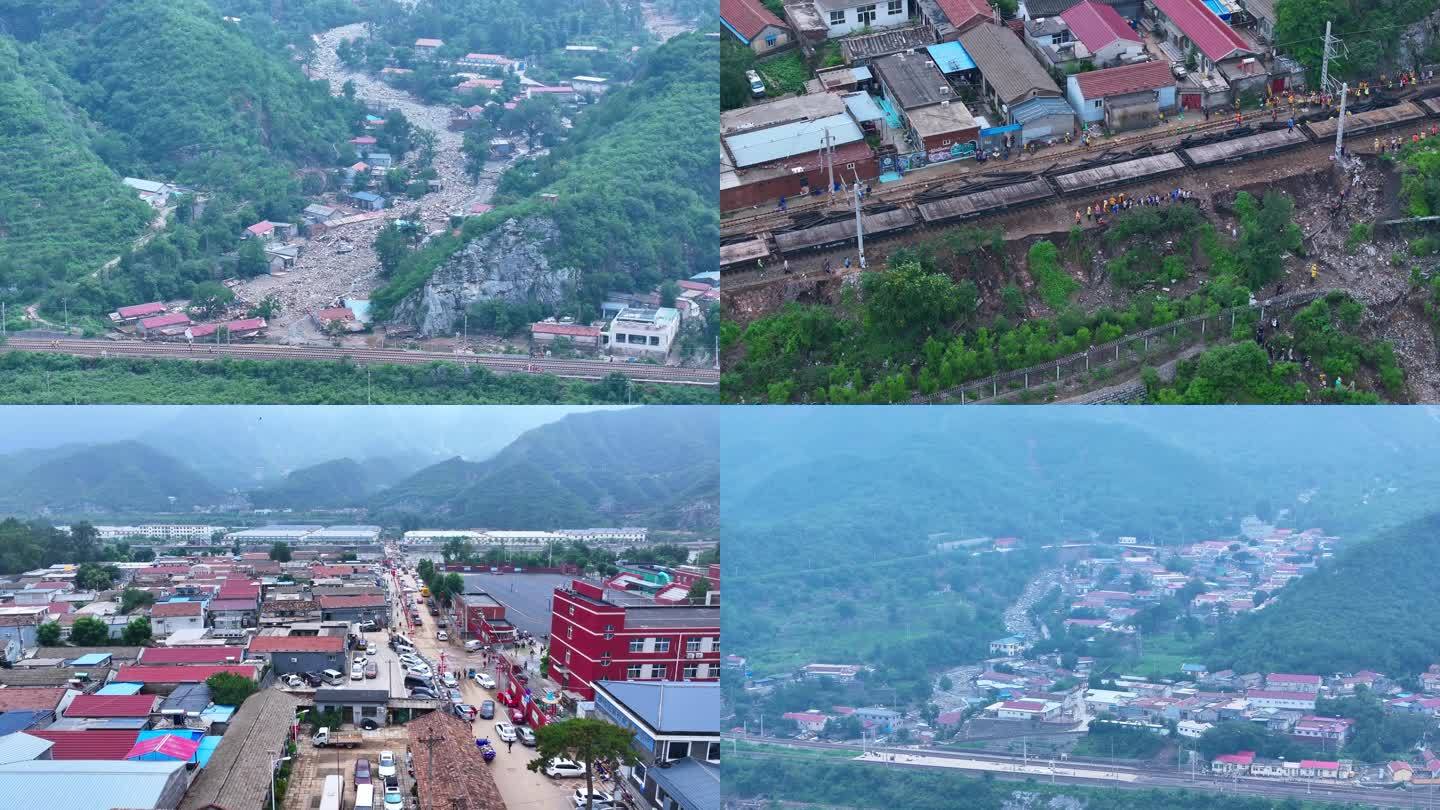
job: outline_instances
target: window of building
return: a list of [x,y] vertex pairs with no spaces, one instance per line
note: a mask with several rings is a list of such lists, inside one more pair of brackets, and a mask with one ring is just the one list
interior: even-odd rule
[[571,651],[566,649],[565,656],[565,661],[566,665],[569,665],[571,661]]
[[644,763],[637,761],[632,767],[630,775],[631,782],[637,786],[643,789],[645,782],[645,778],[647,769]]
[[659,345],[660,341],[658,336],[650,336],[649,341],[649,345],[655,346]]
[[644,640],[640,639],[632,639],[629,643],[629,651],[632,653],[639,653],[643,651],[644,644]]
[[706,760],[712,762],[720,762],[720,752],[721,744],[718,742],[710,742],[707,747]]
[[950,139],[946,139],[942,141],[942,146],[949,146],[953,143]]
[[687,740],[679,742],[673,741],[668,744],[667,754],[667,758],[671,760],[682,759],[689,756],[690,744]]
[[845,10],[839,10],[837,11],[831,11],[829,15],[829,24],[832,26],[842,26],[846,21],[846,14]]
[[573,616],[575,611],[574,606],[570,604],[568,611],[569,615]]
[[[600,665],[603,667],[608,667],[612,661],[611,656],[608,652],[603,654],[600,659]],[[567,654],[567,664],[568,662],[568,652]]]
[[603,638],[607,640],[613,639],[615,635],[614,630],[615,630],[614,625],[606,624],[604,628]]
[[903,0],[889,0],[887,9],[890,16],[896,16],[903,13]]
[[876,18],[876,4],[857,7],[857,20],[862,26],[872,24]]
[[655,652],[664,653],[669,652],[671,643],[669,639],[657,639],[655,645]]
[[377,707],[373,706],[361,707],[361,717],[373,717],[377,716]]
[[698,677],[698,665],[691,664],[684,667],[684,678],[691,679]]
[[687,639],[686,648],[687,653],[696,653],[700,651],[700,647],[701,639],[697,638]]
[[627,678],[634,679],[642,678],[642,665],[636,664],[632,664],[627,669]]
[[567,639],[573,638],[573,626],[567,626]]
[[846,164],[846,168],[849,169],[853,170],[855,168],[855,164],[852,162]]
[[767,47],[775,47],[777,40],[777,34],[770,34],[766,36],[765,41]]

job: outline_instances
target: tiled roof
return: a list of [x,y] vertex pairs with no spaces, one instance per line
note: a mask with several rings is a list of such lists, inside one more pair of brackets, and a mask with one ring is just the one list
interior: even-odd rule
[[1152,61],[1080,73],[1074,77],[1085,99],[1092,100],[1173,86],[1175,82],[1168,63]]
[[166,602],[156,604],[151,608],[150,616],[160,618],[198,616],[202,615],[202,604],[198,602]]
[[154,695],[134,694],[136,695],[81,695],[74,698],[63,714],[67,717],[84,718],[141,718],[149,716],[160,698]]
[[344,651],[345,641],[343,637],[337,636],[258,636],[250,641],[249,650],[252,653],[299,652],[323,652],[338,653]]
[[720,15],[723,21],[746,42],[752,40],[768,26],[786,27],[783,22],[757,0],[720,0]]
[[210,666],[188,665],[144,666],[132,665],[121,667],[117,679],[121,681],[144,683],[199,683],[220,672],[230,672],[252,678],[255,678],[255,667],[246,665],[222,665]]
[[545,323],[541,322],[532,324],[532,333],[574,336],[599,337],[601,330],[597,327],[575,324]]
[[123,318],[135,318],[160,313],[165,311],[165,307],[163,303],[159,302],[152,302],[150,303],[121,307],[118,310],[118,314]]
[[8,687],[0,690],[0,712],[23,710],[38,710],[53,711],[67,690],[63,688],[41,687]]
[[994,90],[1003,103],[1013,105],[1037,96],[1062,96],[1049,74],[1038,62],[1014,33],[1005,28],[990,24],[982,24],[961,34],[959,39],[976,64],[986,81]]
[[406,725],[413,750],[423,750],[419,740],[441,737],[440,743],[427,743],[426,756],[414,757],[415,776],[420,795],[425,796],[437,807],[463,806],[501,810],[506,807],[489,768],[485,766],[473,741],[470,724],[442,712],[432,712]]
[[194,647],[148,648],[140,653],[139,664],[146,666],[161,664],[221,664],[240,661],[243,657],[243,649],[239,647],[227,646],[223,647]]
[[269,750],[281,750],[293,719],[298,700],[280,690],[268,689],[251,696],[239,708],[229,722],[229,728],[206,766],[191,785],[180,805],[181,810],[203,810],[212,806],[242,810],[262,808],[269,793],[269,775],[273,766]]
[[1111,6],[1097,3],[1092,0],[1086,0],[1062,12],[1060,16],[1078,40],[1091,52],[1095,53],[1116,41],[1140,42],[1141,38]]
[[1212,62],[1218,62],[1240,53],[1251,53],[1250,46],[1231,28],[1218,17],[1200,0],[1153,0],[1155,6],[1167,18]]
[[982,21],[994,19],[994,11],[985,0],[936,0],[937,4],[953,26],[958,30],[962,31]]
[[54,760],[122,760],[134,745],[138,736],[138,730],[86,730],[58,731],[39,729],[25,732],[52,742],[51,755]]

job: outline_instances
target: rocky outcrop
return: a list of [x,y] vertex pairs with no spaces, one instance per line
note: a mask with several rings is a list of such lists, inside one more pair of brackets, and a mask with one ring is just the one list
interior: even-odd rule
[[393,321],[415,326],[422,336],[446,335],[455,331],[457,322],[466,307],[477,301],[495,299],[518,303],[533,299],[558,307],[578,281],[580,271],[575,268],[554,266],[546,253],[546,248],[559,238],[559,229],[552,220],[542,217],[529,217],[523,220],[509,219],[494,231],[472,240],[438,268],[424,286],[401,301],[394,310]]

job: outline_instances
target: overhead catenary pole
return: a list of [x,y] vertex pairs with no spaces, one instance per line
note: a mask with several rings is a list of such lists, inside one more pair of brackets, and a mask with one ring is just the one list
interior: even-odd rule
[[828,181],[827,192],[833,194],[835,188],[833,158],[833,150],[829,128],[824,128],[824,138],[826,161],[828,176]]
[[866,264],[863,240],[863,224],[860,200],[860,185],[858,179],[854,186],[854,197],[858,260],[859,266],[861,270],[865,270]]
[[1327,20],[1323,44],[1322,67],[1322,73],[1320,83],[1321,92],[1329,92],[1329,64],[1332,54],[1332,46],[1333,40],[1331,34],[1332,21]]
[[1337,127],[1334,154],[1337,162],[1343,162],[1343,142],[1345,127],[1345,123],[1346,105],[1348,93],[1348,83],[1341,83],[1339,116],[1337,120]]

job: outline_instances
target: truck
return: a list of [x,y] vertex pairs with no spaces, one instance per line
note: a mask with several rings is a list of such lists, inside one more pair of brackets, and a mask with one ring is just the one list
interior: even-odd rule
[[323,727],[312,737],[312,743],[316,748],[333,747],[354,748],[363,742],[362,736],[357,732],[348,732],[337,730],[333,730],[328,727]]

